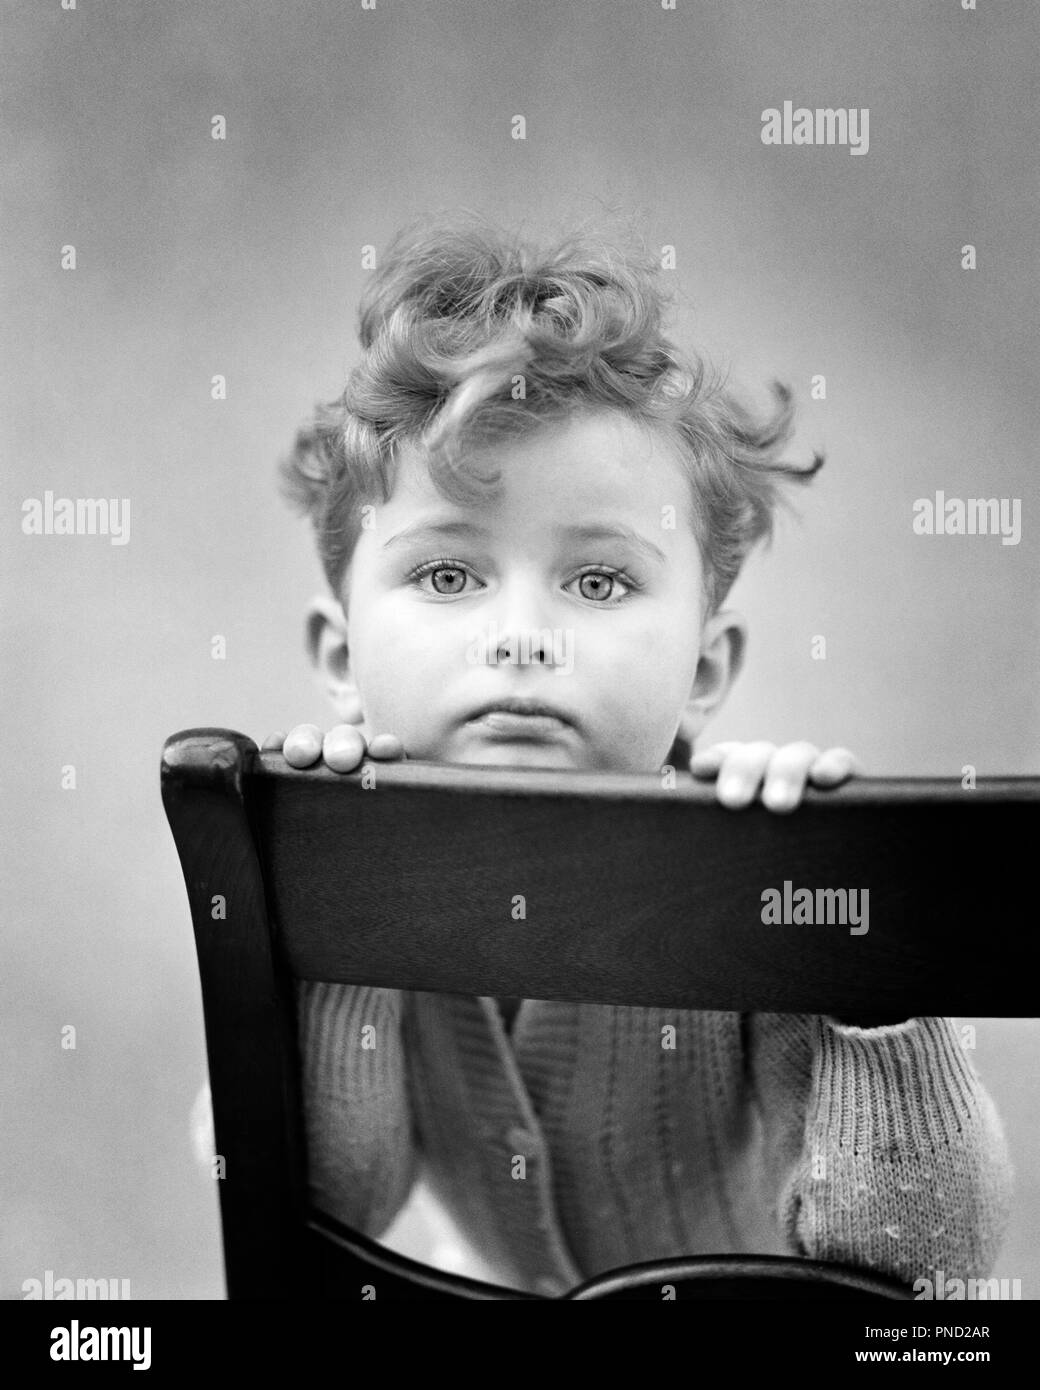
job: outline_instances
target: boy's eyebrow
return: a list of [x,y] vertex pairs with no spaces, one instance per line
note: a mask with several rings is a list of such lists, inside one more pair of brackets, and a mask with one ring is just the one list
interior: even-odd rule
[[667,563],[667,557],[661,549],[626,524],[618,523],[608,523],[573,526],[557,526],[554,530],[556,535],[579,541],[620,540],[628,544],[648,558],[655,560],[661,563]]
[[382,549],[385,550],[397,544],[408,542],[424,543],[452,537],[467,538],[486,538],[489,533],[483,528],[463,521],[451,522],[419,524],[406,528],[392,536],[383,543]]
[[[606,540],[621,540],[657,563],[667,563],[667,557],[661,549],[627,525],[620,523],[587,524],[573,526],[555,526],[552,531],[556,537],[568,540],[590,542]],[[386,550],[397,544],[407,542],[421,543],[450,538],[487,538],[489,533],[485,528],[462,521],[419,524],[396,533],[383,543],[382,549]]]

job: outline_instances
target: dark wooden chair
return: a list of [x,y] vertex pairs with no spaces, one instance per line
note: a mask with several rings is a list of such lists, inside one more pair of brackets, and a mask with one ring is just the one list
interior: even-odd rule
[[[420,762],[372,763],[377,785],[321,767],[300,772],[232,730],[194,729],[171,736],[162,750],[162,796],[185,876],[199,959],[217,1148],[228,1164],[219,1189],[229,1298],[361,1298],[367,1285],[384,1298],[514,1299],[537,1296],[441,1272],[396,1254],[308,1207],[293,989],[294,978],[466,994],[698,1009],[874,1016],[1033,1016],[1037,976],[1036,911],[1030,864],[1040,828],[1040,778],[981,779],[973,791],[953,779],[862,778],[827,793],[810,789],[796,813],[780,817],[758,804],[736,814],[717,804],[714,789],[679,771],[672,789],[654,775],[462,767]],[[700,1257],[638,1265],[598,1276],[564,1298],[662,1298],[662,1285],[674,1285],[676,1298],[911,1298],[908,1288],[862,1270],[775,1257]],[[848,932],[762,924],[761,891],[783,883],[856,886],[870,890],[869,932],[856,938],[853,969]],[[518,883],[535,882],[554,903],[553,921],[527,920],[522,933],[488,933]],[[213,920],[216,895],[226,900],[226,918]]]

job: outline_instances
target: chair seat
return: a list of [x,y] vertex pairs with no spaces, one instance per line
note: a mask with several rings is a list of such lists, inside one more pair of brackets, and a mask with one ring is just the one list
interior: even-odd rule
[[[792,1256],[704,1256],[646,1262],[603,1273],[560,1296],[564,1300],[674,1299],[741,1300],[782,1299],[913,1299],[912,1291],[901,1283],[860,1269],[794,1257]],[[484,1300],[524,1300],[542,1296],[441,1271],[402,1256],[321,1213],[312,1210],[308,1219],[310,1256],[321,1272],[322,1296],[361,1299],[367,1286],[375,1299],[457,1298]]]
[[705,1299],[709,1300],[864,1299],[912,1300],[912,1290],[899,1282],[852,1267],[783,1256],[705,1256],[641,1264],[596,1276],[565,1296],[572,1300],[607,1299]]

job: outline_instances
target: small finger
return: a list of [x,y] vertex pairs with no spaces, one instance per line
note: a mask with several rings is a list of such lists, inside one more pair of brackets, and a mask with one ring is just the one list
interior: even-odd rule
[[368,752],[373,759],[390,761],[404,759],[406,755],[400,739],[395,735],[388,733],[376,734],[369,742]]
[[767,767],[761,801],[770,809],[779,812],[792,811],[802,799],[809,770],[821,751],[813,744],[802,741],[781,746],[771,759]]
[[739,745],[726,757],[721,768],[717,788],[717,798],[724,805],[734,808],[746,806],[755,798],[770,759],[776,751],[776,745],[766,742],[755,742]]
[[839,784],[854,775],[862,775],[863,769],[859,759],[850,750],[841,747],[824,750],[814,761],[809,770],[809,780],[813,785],[821,787],[831,787]]
[[741,746],[739,742],[729,741],[715,744],[693,754],[690,759],[689,770],[695,776],[702,777],[715,777],[726,756],[733,750]]
[[315,724],[303,724],[294,727],[285,738],[282,750],[284,758],[291,766],[302,769],[313,765],[321,755],[322,745],[322,732]]
[[321,750],[325,763],[333,770],[339,772],[353,771],[360,763],[365,754],[366,746],[364,737],[356,727],[346,724],[333,726],[325,735]]
[[261,745],[261,751],[281,751],[285,742],[286,736],[285,732],[277,732],[269,734],[265,737]]

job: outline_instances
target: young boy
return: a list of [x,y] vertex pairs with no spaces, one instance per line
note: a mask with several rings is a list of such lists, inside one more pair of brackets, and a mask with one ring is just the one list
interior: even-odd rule
[[[833,787],[855,770],[847,750],[724,744],[690,758],[690,748],[728,693],[744,661],[747,623],[722,605],[752,545],[769,535],[782,483],[813,475],[777,458],[791,430],[791,395],[777,383],[775,417],[759,424],[664,335],[665,298],[646,253],[584,234],[539,253],[469,216],[402,232],[365,292],[360,311],[362,357],[338,403],[321,409],[283,467],[290,497],[311,517],[332,596],[314,601],[308,619],[309,648],[340,722],[325,735],[309,724],[266,740],[298,768],[318,762],[348,773],[366,758],[408,757],[465,764],[658,772],[670,762],[718,780],[718,799],[735,808],[761,796],[776,812],[794,809],[807,782]],[[299,993],[311,1198],[317,1207],[376,1238],[391,1224],[420,1171],[504,1284],[552,1295],[616,1265],[694,1253],[791,1253],[868,1267],[910,1283],[941,1268],[947,1278],[987,1275],[1007,1224],[1010,1173],[1002,1127],[950,1020],[749,1015],[461,997],[309,983]],[[662,1025],[675,1025],[676,1051],[661,1049]],[[362,1048],[364,1026],[374,1024],[377,1047]]]

